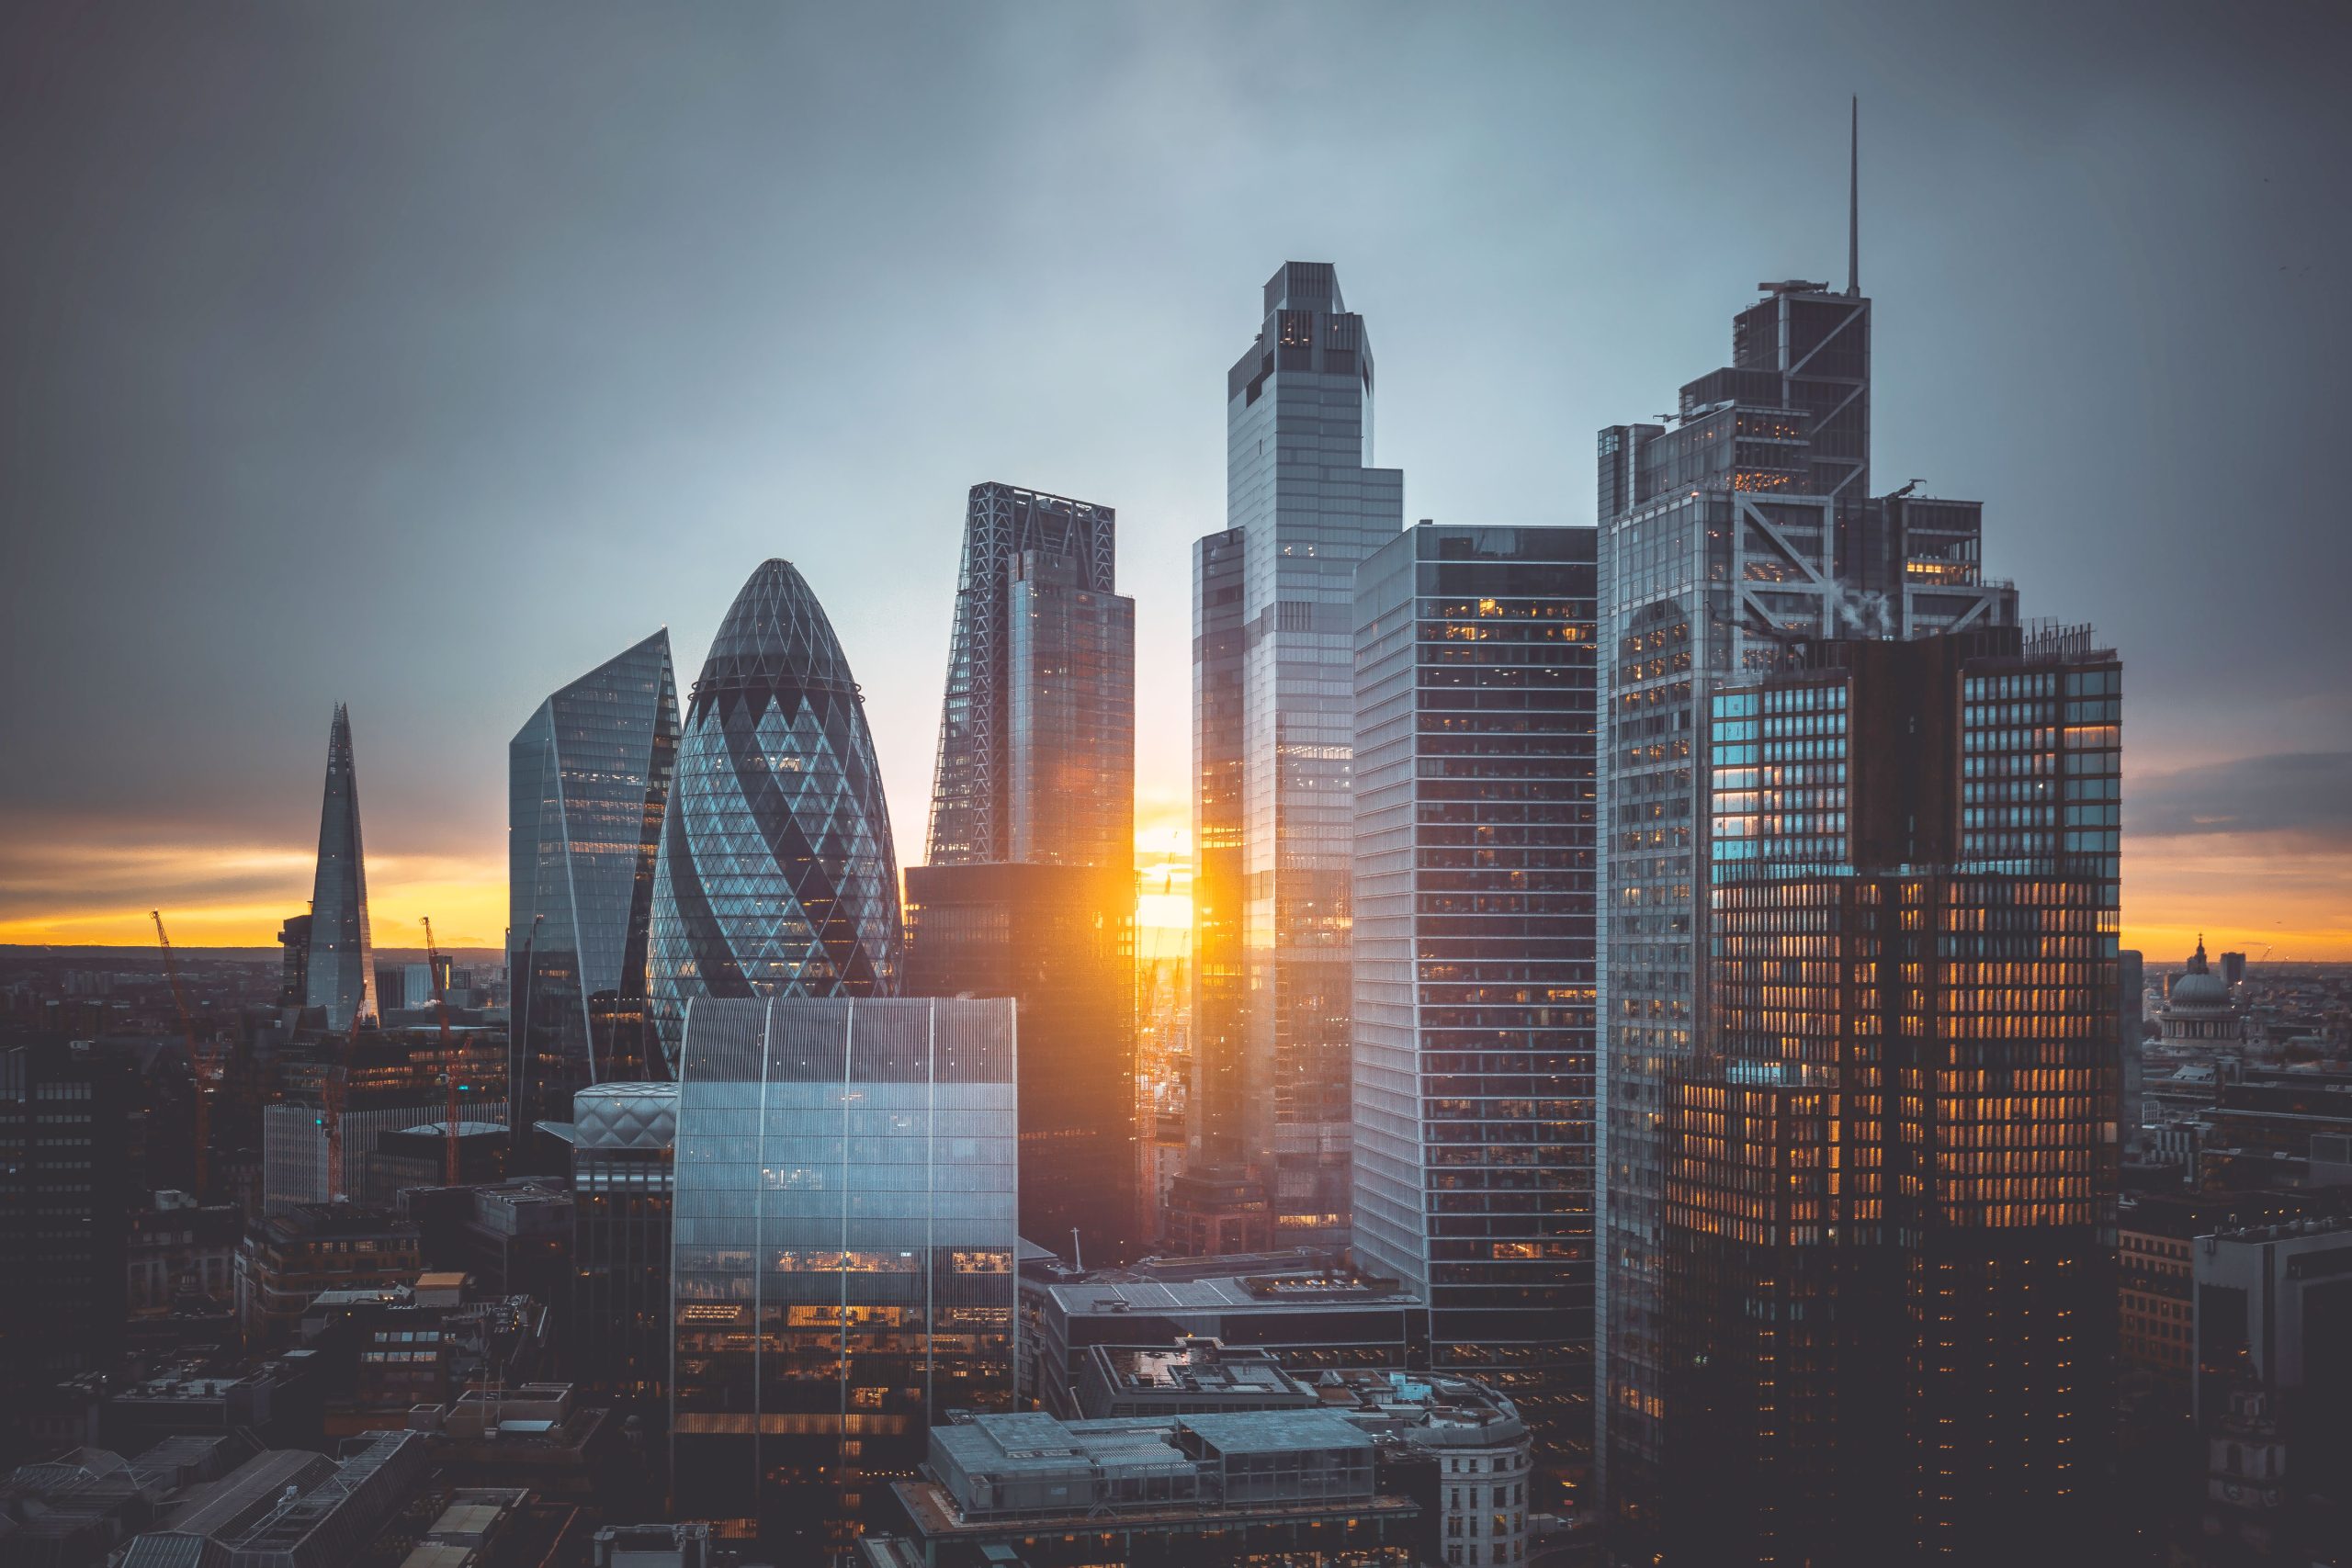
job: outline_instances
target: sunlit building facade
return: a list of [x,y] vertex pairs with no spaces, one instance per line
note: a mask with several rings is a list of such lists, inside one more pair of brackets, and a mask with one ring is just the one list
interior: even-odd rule
[[1845,1564],[2059,1559],[2086,1545],[2112,1426],[2120,1066],[2114,1020],[2119,893],[2120,664],[2082,628],[2031,636],[2004,626],[1911,640],[1829,640],[1809,646],[1771,675],[1715,689],[1708,724],[1709,1027],[1668,1089],[1664,1119],[1664,1534],[1669,1562]]
[[1589,1460],[1595,1268],[1596,532],[1590,528],[1450,526],[1423,524],[1394,537],[1357,570],[1353,935],[1353,1243],[1359,1266],[1404,1280],[1428,1303],[1432,1368],[1478,1376],[1510,1395],[1532,1428],[1547,1481],[1571,1480]]
[[1897,495],[1868,497],[1871,303],[1855,289],[1791,279],[1763,286],[1763,298],[1734,319],[1733,364],[1685,385],[1669,423],[1606,427],[1598,441],[1603,723],[1599,786],[1602,842],[1599,995],[1600,1157],[1603,1184],[1596,1389],[1601,1500],[1620,1533],[1634,1540],[1657,1523],[1664,1450],[1664,1131],[1671,1089],[1708,1027],[1708,786],[1702,750],[1713,689],[1780,670],[1802,645],[1835,637],[1885,637],[2017,624],[2015,588],[1981,575],[1978,504]]
[[897,991],[901,939],[898,871],[884,795],[861,694],[820,604],[790,562],[771,558],[753,572],[723,621],[686,705],[674,778],[655,865],[649,960],[649,999],[660,1045],[674,1067],[687,1003],[695,998],[886,996]]
[[1128,1260],[1141,1234],[1142,1161],[1136,1129],[1134,877],[1125,868],[1012,863],[913,867],[907,872],[906,992],[916,997],[1010,997],[1017,1000],[1022,1058],[1019,1106],[1020,1235],[1074,1261],[1098,1267]]
[[666,628],[548,696],[510,743],[510,1116],[518,1154],[535,1155],[534,1123],[571,1120],[573,1092],[594,1082],[645,1077],[651,1055],[646,1015],[646,966],[659,841],[676,759],[679,709]]
[[1253,1171],[1272,1212],[1276,1245],[1345,1245],[1350,1192],[1350,914],[1354,826],[1350,794],[1354,705],[1354,570],[1402,527],[1402,472],[1373,467],[1374,366],[1363,317],[1348,310],[1330,264],[1290,262],[1267,281],[1257,338],[1229,369],[1227,385],[1228,528],[1195,545],[1195,836],[1203,871],[1195,888],[1195,1155],[1204,1169]]
[[305,1006],[324,1009],[327,1028],[339,1031],[350,1027],[356,1016],[372,1021],[380,1016],[377,994],[353,744],[347,707],[337,704],[332,724],[303,979]]
[[756,1535],[781,1561],[811,1562],[845,1540],[890,1480],[906,1478],[923,1457],[928,1428],[951,1409],[1009,1409],[1012,1396],[1017,1187],[1014,1005],[1009,1000],[775,998],[696,998],[684,1018],[678,1083],[673,1264],[675,1322],[672,1471],[679,1516],[718,1519]]

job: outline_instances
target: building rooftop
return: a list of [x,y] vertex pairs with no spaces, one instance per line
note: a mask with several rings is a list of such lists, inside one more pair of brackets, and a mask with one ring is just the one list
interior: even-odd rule
[[1325,1272],[1214,1277],[1170,1281],[1098,1279],[1046,1286],[1059,1309],[1070,1315],[1127,1312],[1216,1311],[1253,1308],[1417,1304],[1417,1298],[1398,1281]]

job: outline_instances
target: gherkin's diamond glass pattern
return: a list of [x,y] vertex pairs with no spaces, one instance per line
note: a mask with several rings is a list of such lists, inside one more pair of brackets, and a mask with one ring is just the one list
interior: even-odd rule
[[656,863],[650,985],[653,1015],[664,1052],[674,1065],[686,1002],[695,997],[869,997],[896,993],[900,942],[897,867],[879,773],[858,689],[821,606],[791,564],[772,558],[752,574],[724,621],[687,706],[673,793]]

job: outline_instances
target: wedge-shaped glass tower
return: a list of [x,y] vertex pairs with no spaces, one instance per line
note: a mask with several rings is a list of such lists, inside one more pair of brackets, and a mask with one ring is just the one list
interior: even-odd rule
[[686,1003],[695,997],[884,997],[897,992],[901,934],[897,868],[884,793],[860,694],[822,607],[791,563],[771,558],[751,576],[723,622],[686,706],[673,788],[656,863],[649,992],[664,1055],[674,1064]]
[[353,748],[347,708],[339,703],[334,709],[323,795],[310,931],[304,1005],[325,1009],[327,1027],[339,1031],[349,1027],[356,1013],[371,1021],[379,1017]]
[[657,850],[676,759],[679,720],[669,637],[663,629],[548,696],[510,743],[510,964],[516,984],[511,1017],[510,1122],[520,1148],[532,1149],[531,1127],[538,1120],[569,1121],[574,1091],[606,1079],[642,1077],[647,1070],[646,968]]

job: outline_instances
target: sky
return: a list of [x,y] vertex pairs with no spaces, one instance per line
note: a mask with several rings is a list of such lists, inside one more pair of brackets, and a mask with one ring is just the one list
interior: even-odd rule
[[1115,506],[1122,589],[1137,599],[1139,829],[1158,861],[1182,850],[1187,809],[1190,543],[1223,525],[1224,372],[1256,330],[1261,283],[1285,259],[1332,261],[1381,362],[1377,461],[1404,469],[1408,519],[1589,523],[1595,431],[1672,407],[1676,388],[1728,358],[1730,318],[1768,277],[1844,278],[1848,95],[1862,100],[1861,285],[1875,299],[1874,478],[1984,501],[1988,569],[2020,583],[2027,615],[2093,623],[2126,660],[2125,942],[2168,962],[2195,940],[2294,959],[2352,958],[2352,570],[2339,391],[2352,332],[2352,118],[2339,80],[2352,21],[2344,6],[2150,4],[2049,6],[1453,6],[8,5],[0,16],[0,942],[145,942],[157,906],[182,943],[265,943],[308,896],[332,705],[351,705],[378,942],[497,946],[503,922],[505,743],[546,693],[666,624],[685,685],[734,592],[764,557],[792,558],[824,602],[868,699],[902,863],[920,861],[966,490],[995,479]]

